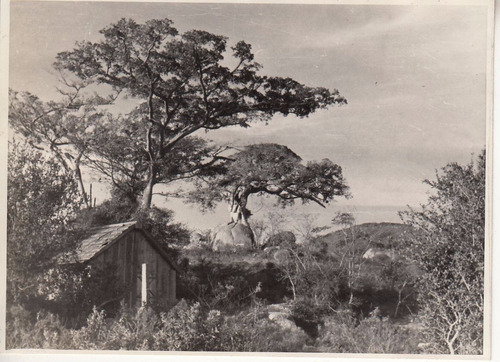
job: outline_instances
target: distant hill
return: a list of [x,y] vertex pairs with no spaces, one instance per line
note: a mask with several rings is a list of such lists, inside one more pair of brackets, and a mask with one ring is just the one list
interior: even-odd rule
[[328,249],[341,247],[345,239],[344,232],[350,236],[354,236],[357,244],[362,245],[370,244],[370,247],[378,249],[387,249],[397,245],[400,243],[405,233],[411,229],[411,227],[407,225],[399,223],[366,223],[354,226],[345,230],[346,231],[338,230],[319,237],[315,240],[319,242],[323,242],[328,245]]

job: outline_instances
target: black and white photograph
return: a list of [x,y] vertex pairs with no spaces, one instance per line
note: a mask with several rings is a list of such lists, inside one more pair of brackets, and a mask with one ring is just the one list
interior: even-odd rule
[[491,298],[493,71],[493,0],[463,1],[284,3],[217,2],[21,1],[2,3],[2,40],[8,66],[3,68],[1,137],[5,145],[2,233],[4,349],[4,353],[113,351],[151,353],[217,352],[221,356],[263,351],[265,356],[438,358],[449,355],[489,359],[491,346]]

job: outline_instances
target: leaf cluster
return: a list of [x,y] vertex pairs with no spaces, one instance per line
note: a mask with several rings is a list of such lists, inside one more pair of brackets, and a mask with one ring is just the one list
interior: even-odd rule
[[246,196],[254,194],[276,196],[281,205],[288,205],[299,199],[305,203],[311,201],[315,202],[322,206],[338,196],[348,196],[348,188],[342,175],[342,168],[327,159],[317,162],[309,162],[304,165],[300,157],[286,146],[275,144],[257,144],[248,146],[244,149],[230,156],[228,160],[224,162],[225,171],[218,175],[204,179],[205,184],[199,184],[198,189],[191,193],[191,199],[201,203],[208,208],[214,207],[215,203],[225,199],[229,201],[234,194],[241,193]]

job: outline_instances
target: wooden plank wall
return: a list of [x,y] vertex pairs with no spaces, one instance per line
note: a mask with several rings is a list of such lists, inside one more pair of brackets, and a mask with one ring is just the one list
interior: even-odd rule
[[148,285],[148,301],[160,304],[168,309],[176,303],[176,271],[161,256],[151,245],[140,231],[132,230],[93,260],[93,265],[102,266],[111,264],[116,265],[120,281],[128,291],[125,301],[129,306],[138,307],[141,303],[141,268],[143,263],[147,263]]

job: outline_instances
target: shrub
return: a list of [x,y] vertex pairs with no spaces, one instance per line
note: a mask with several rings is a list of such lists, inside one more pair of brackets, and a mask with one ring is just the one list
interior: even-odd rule
[[71,336],[69,331],[63,325],[60,320],[56,315],[46,312],[40,312],[34,315],[20,306],[14,306],[9,308],[7,313],[6,334],[6,349],[45,348],[56,349],[67,348],[71,345]]
[[267,310],[258,304],[249,310],[227,318],[224,335],[226,339],[226,345],[229,351],[254,352],[302,352],[309,341],[307,334],[301,329],[297,327],[290,327],[282,326],[268,318]]
[[150,308],[141,308],[137,310],[122,309],[119,315],[114,319],[107,319],[104,311],[100,311],[95,308],[88,317],[86,326],[80,329],[72,332],[72,348],[77,349],[94,350],[98,349],[103,350],[149,350],[153,349],[154,337],[158,331],[160,320],[159,316]]
[[154,339],[160,324],[160,317],[150,308],[141,308],[137,310],[123,309],[119,317],[113,321],[108,334],[106,344],[107,349],[116,350],[114,349],[137,350],[149,350],[153,349]]
[[353,317],[352,312],[348,311],[341,311],[337,315],[326,318],[324,325],[320,328],[319,337],[317,341],[318,349],[323,352],[340,353],[377,353],[402,354],[417,353],[418,336],[417,332],[403,326],[394,325],[386,318],[380,318],[374,315],[360,321]]
[[106,323],[104,311],[98,311],[95,307],[87,319],[87,324],[79,330],[72,331],[72,347],[75,349],[91,350],[96,349],[106,349],[105,343],[109,329],[108,323]]
[[248,262],[239,257],[226,253],[195,250],[189,250],[189,260],[185,264],[185,273],[181,273],[178,288],[178,297],[199,302],[202,306],[211,309],[217,309],[227,312],[233,312],[249,305],[255,295],[261,298],[279,299],[271,292],[287,292],[279,281],[277,271],[263,263],[259,257],[247,256]]
[[334,308],[345,299],[346,291],[346,281],[341,269],[340,270],[338,260],[330,254],[324,252],[322,245],[317,243],[308,243],[294,247],[285,249],[289,252],[287,257],[282,259],[277,264],[283,281],[287,282],[292,293],[294,301],[301,299],[306,299],[308,303],[312,303],[316,307],[327,308],[329,309]]
[[465,165],[450,163],[436,174],[436,181],[426,180],[432,191],[426,204],[421,205],[421,210],[411,209],[400,214],[411,227],[405,247],[407,256],[416,262],[422,272],[417,284],[419,288],[420,316],[424,326],[424,340],[432,347],[426,352],[457,354],[483,354],[484,285],[485,233],[485,202],[486,154],[484,149],[475,161]]
[[190,306],[186,301],[182,301],[167,314],[161,317],[162,323],[160,328],[154,337],[154,350],[192,351],[229,351],[252,352],[281,352],[302,351],[308,340],[307,336],[300,328],[286,328],[268,319],[267,310],[259,304],[232,316],[225,316],[220,311],[203,309],[198,302]]
[[158,332],[154,336],[154,350],[161,350],[184,351],[211,351],[224,350],[220,343],[223,318],[220,312],[216,310],[203,310],[198,302],[190,306],[184,299],[167,314],[162,314],[161,319],[161,325]]
[[318,328],[323,322],[325,316],[332,312],[326,303],[315,303],[311,298],[301,297],[292,302],[292,317],[295,323],[306,331],[311,337],[316,338],[318,335]]

